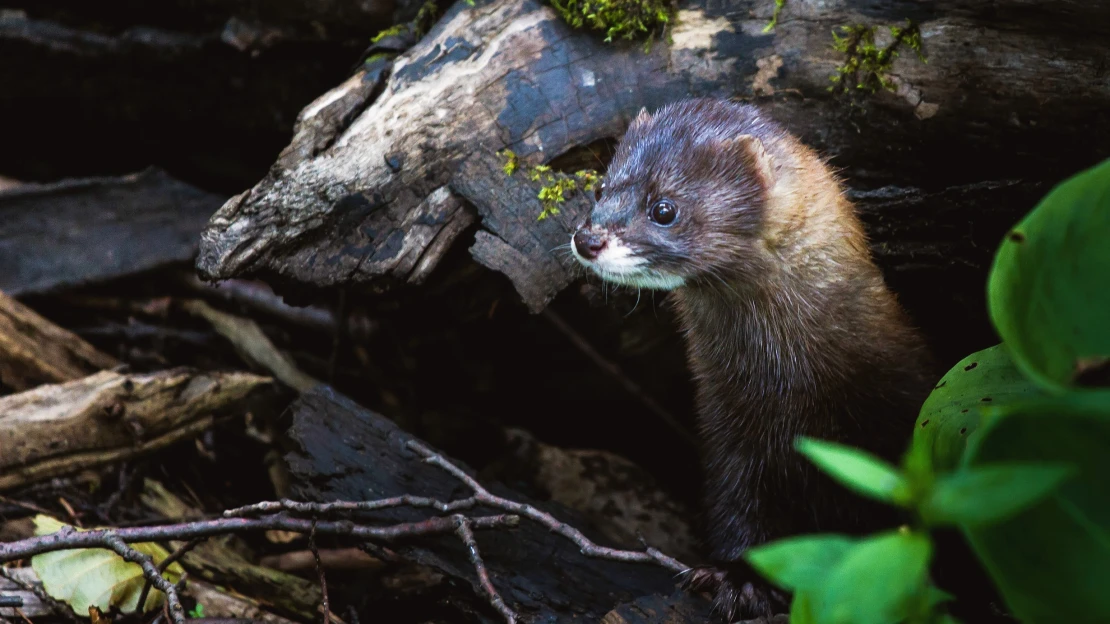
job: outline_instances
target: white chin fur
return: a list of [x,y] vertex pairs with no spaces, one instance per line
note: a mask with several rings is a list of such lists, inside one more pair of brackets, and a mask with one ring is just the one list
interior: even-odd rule
[[642,258],[635,256],[630,248],[622,243],[618,238],[611,236],[606,246],[594,261],[587,260],[579,254],[572,243],[571,248],[574,255],[579,262],[607,281],[631,287],[659,290],[672,290],[684,285],[684,278],[666,274],[642,267],[647,262]]

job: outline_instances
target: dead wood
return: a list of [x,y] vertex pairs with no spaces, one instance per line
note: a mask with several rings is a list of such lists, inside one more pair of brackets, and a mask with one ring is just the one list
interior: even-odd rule
[[[1045,185],[1110,154],[1110,89],[1102,78],[1110,53],[1102,43],[1110,30],[1110,7],[1058,1],[1032,4],[1016,0],[992,3],[955,0],[924,5],[890,0],[866,5],[787,1],[774,31],[762,32],[774,10],[775,0],[682,1],[671,43],[657,42],[646,54],[641,43],[603,44],[596,33],[570,30],[550,8],[537,1],[492,0],[471,6],[459,1],[421,42],[393,62],[390,72],[367,67],[302,111],[297,137],[267,177],[220,208],[203,236],[198,267],[210,279],[259,274],[295,283],[322,286],[374,282],[378,287],[409,280],[415,259],[434,266],[438,254],[428,252],[429,227],[442,243],[459,236],[458,216],[474,209],[482,225],[469,249],[477,261],[507,275],[529,308],[539,310],[574,277],[574,271],[554,253],[588,203],[570,200],[558,217],[538,222],[537,186],[504,176],[494,152],[508,146],[529,163],[549,162],[579,147],[615,139],[642,106],[652,108],[691,95],[733,96],[755,101],[789,129],[833,159],[852,186],[865,190],[885,186],[912,190],[903,204],[894,193],[886,197],[881,218],[897,223],[902,207],[915,207],[918,195],[969,187],[986,202],[953,196],[962,229],[934,222],[918,232],[921,252],[911,259],[880,253],[888,271],[917,270],[917,256],[942,259],[946,269],[976,260],[949,253],[952,238],[985,237],[993,248],[1008,225],[1033,205]],[[920,29],[926,64],[904,44],[892,66],[881,73],[896,89],[858,98],[830,93],[830,79],[848,58],[833,48],[830,31],[845,25],[874,26],[877,46],[892,44],[888,26],[905,26],[908,19]],[[948,285],[947,291],[965,299],[947,319],[964,315],[981,300],[980,283]],[[1005,216],[966,233],[976,207],[993,199]],[[891,228],[871,228],[875,249],[899,244]],[[1008,190],[1004,180],[1024,180],[1032,184]],[[943,315],[948,301],[939,301],[934,314]]]
[[[383,417],[364,409],[324,385],[303,394],[291,408],[292,422],[289,435],[293,449],[287,456],[297,497],[309,501],[359,500],[404,495],[429,496],[443,501],[464,498],[469,494],[450,473],[420,461],[420,455],[409,450],[413,439]],[[672,595],[675,585],[672,573],[656,565],[626,563],[589,558],[580,553],[573,543],[526,519],[515,532],[485,532],[477,538],[491,583],[510,609],[532,621],[596,621],[620,602],[651,594]],[[391,546],[392,553],[471,584],[478,595],[485,595],[466,550],[453,540],[445,537]],[[490,492],[529,504],[572,526],[586,527],[585,519],[555,503],[538,503],[496,484],[488,484]],[[396,522],[422,517],[421,510],[410,507],[375,510],[374,517]],[[705,618],[709,603],[698,597],[683,595],[680,600],[693,602]],[[596,542],[604,542],[591,532],[583,529]]]
[[55,325],[0,291],[0,384],[18,391],[28,389],[42,383],[57,383],[78,379],[99,370],[112,368],[120,364],[115,359],[97,350],[77,336]]
[[271,386],[271,379],[244,373],[200,373],[185,368],[149,374],[130,375],[107,371],[68,383],[44,386],[0,399],[0,490],[21,486],[35,481],[145,454],[197,434],[211,425],[216,417],[244,404],[253,394]]
[[39,292],[135,273],[169,263],[188,261],[195,253],[197,236],[208,218],[221,202],[221,198],[180,182],[157,170],[148,170],[141,173],[122,177],[69,180],[52,184],[25,184],[0,192],[0,289],[11,295]]
[[20,619],[20,613],[28,618],[45,617],[57,615],[65,616],[66,613],[73,614],[68,606],[62,605],[56,609],[47,598],[41,588],[41,583],[31,567],[22,568],[5,568],[0,574],[0,596],[9,597],[18,597],[22,603],[18,611],[12,607],[0,607],[0,618],[9,618]]

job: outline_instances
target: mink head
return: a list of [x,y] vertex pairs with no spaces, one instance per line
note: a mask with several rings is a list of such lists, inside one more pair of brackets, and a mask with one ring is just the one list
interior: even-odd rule
[[630,286],[666,290],[704,282],[737,278],[759,270],[759,237],[765,201],[774,183],[774,167],[764,147],[778,131],[752,107],[720,100],[696,99],[671,104],[650,115],[644,109],[631,125],[616,152],[589,218],[573,234],[571,247],[576,259],[606,280]]

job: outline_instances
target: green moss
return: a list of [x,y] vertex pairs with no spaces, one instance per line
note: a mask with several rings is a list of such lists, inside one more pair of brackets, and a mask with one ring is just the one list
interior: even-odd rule
[[[595,170],[589,169],[579,170],[571,176],[556,170],[547,165],[537,165],[528,168],[526,174],[529,180],[543,184],[536,197],[541,201],[542,210],[537,220],[542,220],[560,213],[559,205],[566,201],[568,195],[578,192],[593,192],[601,182],[601,175]],[[506,175],[513,175],[520,167],[519,159],[515,153],[507,148],[496,153],[505,160],[502,168]]]
[[645,36],[652,40],[656,34],[664,30],[674,21],[675,9],[674,4],[669,0],[550,0],[552,6],[569,25],[575,28],[587,28],[605,32],[605,42],[610,42],[617,38],[628,39]]
[[775,8],[771,19],[761,32],[767,33],[774,29],[777,24],[780,14],[785,4],[786,0],[775,0]]
[[371,43],[376,44],[387,37],[396,36],[403,36],[411,33],[416,40],[420,39],[434,24],[439,12],[437,4],[432,0],[428,0],[421,7],[412,21],[398,24],[379,32],[371,38]]
[[519,167],[519,160],[516,154],[511,150],[505,149],[496,153],[506,160],[505,161],[503,168],[504,173],[511,176]]
[[875,34],[877,27],[859,24],[841,26],[833,32],[833,48],[846,55],[845,61],[830,79],[834,84],[829,87],[830,91],[844,93],[855,90],[873,94],[881,88],[893,91],[897,88],[888,76],[894,61],[899,55],[899,48],[905,46],[913,50],[922,62],[927,62],[922,50],[922,42],[919,27],[908,20],[905,27],[891,26],[889,31],[893,39],[886,47],[880,48],[875,43]]

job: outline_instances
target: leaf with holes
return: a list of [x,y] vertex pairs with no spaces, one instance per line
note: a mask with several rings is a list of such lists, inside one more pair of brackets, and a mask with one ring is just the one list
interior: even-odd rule
[[1110,159],[1074,176],[1055,187],[1006,237],[995,256],[988,285],[990,316],[1004,342],[1008,345],[1018,369],[1051,392],[1082,386],[1110,387],[1110,294],[1106,273],[1110,263]]
[[1013,516],[993,524],[962,527],[963,532],[995,582],[1010,609],[1023,623],[1034,624],[1053,622],[1110,622],[1110,527],[1110,417],[1110,390],[1088,390],[1057,397],[1039,397],[999,408],[1000,415],[990,419],[964,456],[964,467],[979,469],[1000,463],[1029,462],[1073,465],[1078,471],[1045,498]]
[[922,406],[917,421],[913,438],[914,449],[926,452],[932,459],[932,467],[938,471],[949,470],[958,465],[968,443],[976,437],[985,411],[992,407],[1040,394],[1039,388],[1024,375],[1013,362],[1005,345],[997,345],[968,356],[950,369],[936,385]]
[[[77,549],[42,553],[31,558],[31,565],[43,584],[44,590],[52,597],[68,604],[77,615],[87,615],[90,607],[94,606],[105,612],[114,607],[125,613],[135,613],[140,593],[146,581],[139,565],[125,561],[113,551],[102,549]],[[56,532],[67,525],[47,516],[38,515],[34,519],[37,536]],[[156,543],[131,544],[134,549],[151,557],[156,564],[170,555]],[[160,591],[151,590],[146,601],[143,611],[150,611],[160,606],[165,597]],[[163,574],[172,583],[177,583],[186,571],[174,562]]]

